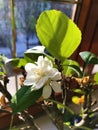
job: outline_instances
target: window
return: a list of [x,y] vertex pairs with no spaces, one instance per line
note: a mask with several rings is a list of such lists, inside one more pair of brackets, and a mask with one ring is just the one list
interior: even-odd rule
[[[69,2],[59,2],[53,1],[55,2],[50,1],[30,0],[14,0],[14,14],[16,31],[15,38],[15,44],[13,44],[12,39],[12,35],[11,16],[10,1],[6,0],[0,0],[0,53],[5,55],[10,58],[11,57],[13,57],[13,49],[15,52],[17,57],[23,57],[24,51],[28,49],[29,48],[33,47],[40,44],[40,43],[36,35],[35,27],[36,21],[41,12],[45,10],[56,9],[60,10],[65,13],[71,18],[74,19],[75,12],[77,4],[73,4],[77,2],[77,0],[66,0]],[[71,3],[70,1],[75,1]]]

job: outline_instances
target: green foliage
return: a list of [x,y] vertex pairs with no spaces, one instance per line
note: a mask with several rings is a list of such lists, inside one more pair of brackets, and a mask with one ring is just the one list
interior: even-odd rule
[[94,81],[95,81],[97,85],[98,83],[98,72],[96,73],[95,73],[94,77]]
[[80,66],[79,65],[76,61],[67,59],[63,62],[63,66],[62,64],[64,74],[68,76],[73,76],[71,75],[76,74],[80,77],[82,76],[82,71],[80,70]]
[[74,22],[70,19],[63,13],[59,11],[55,10],[51,10],[49,11],[45,11],[40,15],[38,20],[37,21],[36,29],[37,33],[37,35],[42,45],[44,45],[50,54],[54,56],[56,58],[62,61],[63,60],[64,60],[72,55],[72,54],[76,49],[79,45],[81,40],[81,33],[79,29]]
[[83,72],[81,70],[79,66],[73,65],[69,65],[70,68],[76,73],[78,77],[82,77],[83,76]]
[[85,92],[81,89],[74,89],[73,92],[80,94],[85,94]]
[[94,64],[98,64],[98,57],[92,53],[87,51],[83,51],[85,52],[80,52],[79,54],[84,62],[87,64],[85,65]]
[[43,51],[43,53],[39,51],[35,50],[35,52],[32,47],[29,51],[28,49],[24,54],[24,58],[28,60],[27,61],[31,62],[31,63],[36,61],[37,60],[39,56],[43,55],[44,56],[45,55]]
[[46,53],[45,52],[45,47],[41,46],[38,46],[27,50],[24,54],[24,57],[27,61],[33,63],[31,62],[35,63],[33,62],[37,61],[38,57],[41,56],[45,56],[52,61],[54,61],[54,58]]
[[28,59],[22,58],[12,58],[14,59],[10,59],[4,64],[8,65],[9,64],[12,68],[17,67],[25,66],[28,61],[26,60]]
[[13,67],[16,67],[18,64],[20,59],[18,58],[12,58],[14,59],[9,59],[7,62],[5,61],[6,66],[8,64]]
[[0,72],[0,75],[4,75],[4,72]]
[[28,63],[27,59],[23,58],[20,58],[18,63],[16,67],[19,67],[24,66]]
[[[10,61],[10,64],[15,67],[15,66],[18,67],[25,66],[25,64],[29,62],[33,63],[37,61],[38,57],[42,55],[45,56],[47,56],[53,63],[54,61],[54,66],[59,68],[60,67],[62,68],[62,72],[60,73],[63,73],[65,77],[68,76],[72,76],[77,74],[77,77],[83,77],[84,72],[81,71],[81,67],[80,66],[76,61],[70,60],[68,59],[78,47],[81,41],[81,32],[74,22],[70,19],[63,13],[61,11],[53,10],[48,10],[50,11],[46,11],[42,12],[37,21],[36,28],[37,35],[40,41],[43,46],[32,48],[28,50],[24,53],[24,58],[20,59],[15,59]],[[43,88],[42,88],[38,90],[34,90],[32,86],[22,86],[24,87],[20,88],[12,98],[11,102],[11,106],[13,114],[15,114],[18,112],[20,112],[26,109],[36,102],[42,95],[42,92]],[[66,116],[64,120],[65,124],[69,130],[71,127],[72,123],[75,113],[67,106],[57,101],[49,99],[46,100],[52,102],[57,105],[58,109],[65,110],[66,110]],[[81,52],[80,55],[84,62],[88,65],[93,63],[94,64],[98,63],[98,58],[93,54],[89,52]],[[81,89],[75,89],[71,91],[80,94],[86,94],[85,91],[80,88]],[[46,49],[52,56],[49,55],[45,53],[45,49],[44,47],[45,45]],[[55,64],[54,59],[57,59],[59,65]],[[96,74],[95,79],[97,81],[98,81],[97,78],[98,76]],[[85,130],[85,126],[80,128],[84,128]]]
[[32,90],[32,86],[24,86],[20,88],[12,98],[11,102],[11,106],[13,114],[17,114],[15,113],[20,112],[26,109],[36,102],[38,98],[42,95],[42,88],[38,90]]
[[[28,50],[24,53],[24,58],[22,59],[17,59],[19,58],[13,59],[9,62],[12,66],[17,67],[26,66],[24,65],[28,62],[35,62],[40,55],[42,55],[46,56],[53,61],[55,60],[53,59],[56,58],[60,60],[60,61],[64,60],[72,55],[72,54],[76,49],[80,43],[81,39],[81,33],[79,29],[72,20],[68,18],[65,14],[60,11],[54,10],[49,10],[51,11],[46,11],[42,12],[42,13],[37,21],[36,29],[38,37],[42,44],[43,45],[45,46],[48,52],[55,57],[53,58],[45,53],[44,51],[44,47],[32,48]],[[27,108],[35,102],[40,97],[42,93],[42,89],[38,90],[32,90],[30,85],[28,88],[27,86],[23,86],[20,90],[19,89],[13,97],[12,96],[11,104],[12,110],[14,114],[18,112],[22,111]],[[75,71],[76,69],[76,67],[71,66],[74,65],[78,66],[78,63],[74,61],[68,60],[68,61],[66,60],[67,64],[66,62],[67,65],[64,64],[64,73],[68,74],[68,75],[72,73],[74,71],[69,68],[74,68]],[[68,109],[71,113],[72,111],[66,106],[62,106],[66,109]],[[55,103],[57,103],[56,101]]]
[[5,59],[7,58],[3,55],[0,55],[0,75],[2,75],[6,74],[6,70],[5,63],[4,59]]

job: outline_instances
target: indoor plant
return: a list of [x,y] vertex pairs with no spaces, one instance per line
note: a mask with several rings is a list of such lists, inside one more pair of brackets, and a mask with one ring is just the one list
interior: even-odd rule
[[[39,17],[37,21],[36,28],[37,35],[42,45],[32,48],[28,50],[24,53],[24,58],[19,59],[19,58],[10,59],[10,60],[5,58],[1,55],[1,59],[3,59],[5,65],[11,65],[12,69],[16,68],[21,68],[23,76],[24,76],[25,80],[22,86],[11,99],[10,104],[14,115],[22,112],[36,102],[41,98],[41,101],[45,101],[43,108],[50,116],[52,120],[56,125],[58,129],[90,129],[88,125],[91,125],[91,129],[95,126],[97,118],[93,118],[93,113],[98,110],[92,110],[92,97],[93,87],[97,81],[98,74],[95,74],[93,81],[85,70],[91,64],[97,64],[98,60],[97,56],[89,52],[80,52],[81,57],[85,63],[85,67],[81,67],[77,62],[70,59],[70,57],[79,45],[81,41],[81,32],[74,22],[68,18],[65,14],[60,11],[54,10],[44,11]],[[74,113],[74,112],[69,105],[71,101],[69,93],[71,95],[72,101],[78,104],[80,104],[81,108],[78,114]],[[60,93],[61,99],[59,102],[56,98],[56,93]],[[76,82],[76,85],[72,87],[70,83]],[[92,119],[95,119],[93,123],[92,120]],[[94,101],[93,105],[96,103]],[[90,124],[88,123],[92,123],[92,125]]]

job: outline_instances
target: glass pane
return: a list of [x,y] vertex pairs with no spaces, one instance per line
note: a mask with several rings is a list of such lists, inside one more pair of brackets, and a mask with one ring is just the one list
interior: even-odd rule
[[[36,35],[35,27],[36,21],[41,12],[45,10],[55,9],[60,10],[65,13],[71,18],[73,17],[74,7],[75,7],[74,4],[54,2],[48,1],[29,0],[14,0],[14,6],[16,27],[16,47],[17,57],[23,57],[24,51],[25,51],[29,48],[33,47],[40,44],[40,43]],[[12,57],[12,47],[11,43],[12,39],[11,21],[10,4],[8,0],[0,0],[0,53],[4,54],[8,57]]]
[[5,54],[6,56],[11,57],[12,48],[11,43],[11,35],[12,37],[11,31],[11,27],[10,12],[10,5],[8,0],[0,0],[0,54]]

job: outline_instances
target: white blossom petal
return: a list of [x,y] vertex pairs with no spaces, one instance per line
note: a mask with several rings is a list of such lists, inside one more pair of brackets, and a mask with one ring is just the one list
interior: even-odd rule
[[44,58],[42,57],[44,56],[39,56],[37,62],[36,62],[39,67],[42,67]]
[[46,60],[44,60],[45,62],[45,66],[46,64],[49,68],[49,65],[52,69],[53,66],[52,61],[51,63],[51,59],[50,61],[47,57],[43,58]]
[[25,81],[24,80],[24,85],[30,85],[34,84],[38,81],[38,77],[33,75],[27,75]]
[[51,97],[50,96],[52,92],[52,91],[51,87],[47,84],[43,89],[43,94],[41,95],[45,98]]
[[48,68],[52,68],[52,62],[46,57],[44,58],[43,56],[39,56],[37,61],[37,65],[41,68],[47,70]]
[[51,81],[51,85],[53,89],[56,93],[60,93],[62,91],[61,86],[61,82]]
[[37,82],[35,87],[38,89],[39,89],[44,86],[48,79],[47,77],[42,77],[42,78],[37,81],[39,82]]
[[35,64],[31,63],[27,63],[25,66],[25,68],[26,72],[30,72],[38,68],[37,67]]
[[60,72],[56,72],[52,78],[52,80],[61,80],[61,73]]
[[52,81],[53,80],[60,80],[61,78],[61,72],[60,72],[55,68],[53,68],[51,74]]

